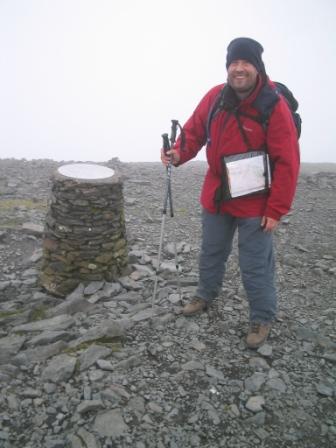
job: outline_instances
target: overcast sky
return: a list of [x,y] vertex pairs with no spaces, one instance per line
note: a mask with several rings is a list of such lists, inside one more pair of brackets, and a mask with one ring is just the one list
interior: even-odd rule
[[184,123],[205,93],[212,87],[226,80],[225,58],[227,45],[234,37],[247,36],[260,41],[264,47],[264,61],[270,78],[287,84],[299,101],[303,124],[301,143],[302,160],[306,162],[336,162],[335,90],[336,78],[336,1],[329,0],[118,0],[0,0],[0,158],[48,158],[56,160],[105,161],[118,156],[121,161],[158,161],[162,132],[169,132],[171,119],[178,119]]

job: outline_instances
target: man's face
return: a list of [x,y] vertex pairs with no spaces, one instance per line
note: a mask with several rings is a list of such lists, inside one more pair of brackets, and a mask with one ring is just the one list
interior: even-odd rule
[[245,60],[236,60],[231,63],[228,68],[228,82],[231,87],[239,94],[244,94],[248,93],[253,90],[255,86],[257,81],[257,77],[258,73],[255,67],[250,63]]

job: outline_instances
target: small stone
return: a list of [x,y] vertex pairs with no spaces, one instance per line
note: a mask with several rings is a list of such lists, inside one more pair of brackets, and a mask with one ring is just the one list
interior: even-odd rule
[[84,443],[84,446],[88,448],[100,448],[100,444],[97,441],[94,435],[90,433],[86,430],[84,428],[80,428],[77,434]]
[[266,375],[260,372],[256,372],[250,377],[245,380],[245,389],[249,391],[250,392],[257,392],[265,382],[266,377],[264,376]]
[[257,352],[263,356],[267,357],[271,357],[272,355],[272,346],[267,344],[262,345],[257,351]]
[[179,294],[170,294],[168,298],[169,302],[175,305],[181,302],[181,298]]
[[43,386],[44,390],[47,394],[51,394],[55,392],[56,388],[56,385],[53,383],[45,383]]
[[104,281],[94,281],[96,282],[91,282],[84,290],[84,295],[92,295],[94,294],[101,289],[102,289],[105,283]]
[[286,384],[279,378],[273,378],[267,381],[267,385],[268,387],[281,393],[285,393],[287,389]]
[[21,394],[22,397],[27,398],[36,398],[41,396],[41,392],[42,391],[31,388],[26,388]]
[[98,359],[96,363],[99,368],[103,370],[112,371],[114,370],[114,368],[111,362],[106,360],[100,359]]
[[250,366],[255,369],[260,370],[266,370],[270,369],[270,367],[267,362],[264,358],[256,357],[252,357],[254,358],[250,358],[249,363]]
[[333,395],[333,388],[328,385],[321,382],[321,383],[316,384],[316,389],[319,394],[325,396],[332,397]]
[[42,380],[49,380],[55,383],[59,383],[60,382],[69,380],[74,372],[76,364],[76,358],[63,354],[61,355],[55,356],[44,371],[42,375]]
[[13,331],[17,333],[23,333],[37,331],[56,331],[65,330],[74,325],[75,323],[74,319],[68,315],[59,315],[49,319],[40,320],[33,322],[17,326],[13,328]]
[[206,374],[212,377],[222,381],[224,380],[224,374],[220,371],[211,366],[207,365],[206,368]]
[[245,406],[246,408],[247,409],[255,413],[259,412],[263,410],[263,406],[265,405],[265,401],[263,397],[261,396],[253,396],[249,398]]
[[77,408],[77,412],[80,414],[84,414],[88,412],[95,411],[103,408],[104,407],[102,402],[100,401],[102,400],[85,400],[84,402],[83,400]]
[[183,365],[182,364],[182,369],[185,370],[191,371],[196,370],[204,370],[204,365],[200,362],[192,360],[188,362]]
[[27,222],[22,224],[22,229],[25,233],[36,236],[41,237],[42,237],[44,231],[44,227],[41,225],[29,222]]
[[0,364],[4,364],[8,362],[11,358],[12,357],[17,354],[23,345],[26,339],[26,337],[22,336],[11,335],[0,339]]
[[94,423],[93,429],[101,436],[106,437],[118,437],[128,432],[128,427],[123,418],[119,410],[112,410],[98,415],[97,416]]
[[162,407],[158,405],[159,404],[153,402],[149,402],[147,406],[148,406],[148,409],[152,412],[157,414],[161,414],[163,411]]
[[202,342],[196,339],[193,339],[190,344],[191,348],[192,348],[200,352],[206,350],[206,345]]
[[80,355],[79,359],[80,367],[80,371],[83,371],[87,369],[92,365],[98,360],[104,358],[108,356],[112,353],[112,349],[102,346],[93,344]]
[[238,406],[235,404],[231,404],[229,407],[228,411],[229,413],[233,418],[238,417],[240,416],[240,412]]

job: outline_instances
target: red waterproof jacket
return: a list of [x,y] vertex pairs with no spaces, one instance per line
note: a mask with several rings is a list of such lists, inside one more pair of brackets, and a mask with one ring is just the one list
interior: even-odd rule
[[[269,194],[258,194],[221,202],[220,213],[228,213],[236,217],[249,217],[266,216],[278,220],[289,211],[294,197],[299,169],[299,148],[296,128],[291,113],[285,99],[281,97],[273,109],[266,132],[261,124],[254,120],[245,116],[240,117],[241,122],[252,148],[259,149],[266,145],[270,160],[273,166],[272,185]],[[224,124],[227,112],[223,110],[216,114],[211,123],[211,144],[206,148],[208,168],[204,181],[200,200],[203,207],[211,213],[216,213],[217,209],[214,199],[216,190],[221,185],[222,165],[221,160],[223,156],[246,152],[248,150],[238,127],[236,118],[232,114]],[[180,151],[180,165],[195,157],[200,149],[205,145],[207,136],[207,124],[209,112],[224,84],[221,84],[211,89],[202,99],[191,116],[183,127],[185,135],[185,149],[180,148],[180,138],[174,147]],[[239,103],[239,110],[254,117],[258,112],[252,105],[263,85],[260,78],[257,86],[250,96]],[[274,87],[273,83],[268,80],[269,85]]]

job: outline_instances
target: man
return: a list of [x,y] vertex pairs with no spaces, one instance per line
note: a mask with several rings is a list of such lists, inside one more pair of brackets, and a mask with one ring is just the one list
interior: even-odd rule
[[[231,250],[234,233],[238,229],[239,262],[243,284],[248,297],[250,313],[250,326],[246,341],[248,348],[259,348],[266,340],[276,315],[277,301],[274,282],[275,268],[272,237],[281,217],[289,211],[295,192],[299,168],[299,152],[297,132],[291,112],[285,99],[275,91],[275,85],[267,77],[262,57],[263,47],[255,40],[248,38],[237,38],[230,43],[227,50],[227,83],[215,87],[206,94],[184,126],[185,148],[181,148],[180,139],[168,153],[161,152],[161,160],[166,166],[169,161],[176,167],[195,157],[199,150],[206,144],[208,167],[201,195],[201,204],[203,208],[202,225],[202,241],[199,265],[199,282],[195,297],[183,310],[184,315],[189,316],[206,310],[221,289],[226,263]],[[228,180],[223,175],[225,156],[238,154],[237,159],[245,158],[245,164],[251,149],[265,151],[265,161],[269,157],[272,173],[271,186],[264,191],[227,199],[223,193],[228,187]],[[273,107],[265,127],[258,119],[260,112],[256,106],[261,103]],[[219,110],[213,109],[220,99],[221,103]],[[240,182],[245,182],[245,178],[236,178]]]

